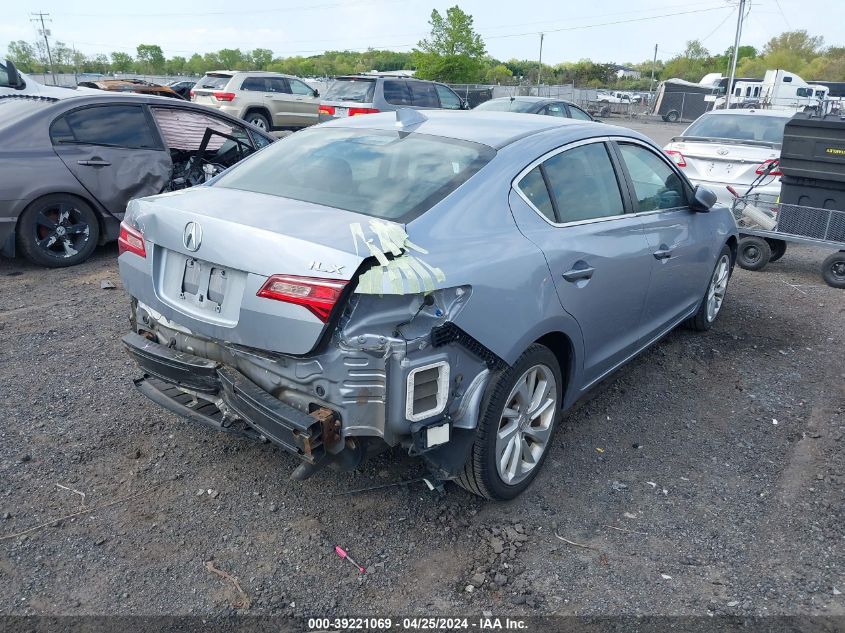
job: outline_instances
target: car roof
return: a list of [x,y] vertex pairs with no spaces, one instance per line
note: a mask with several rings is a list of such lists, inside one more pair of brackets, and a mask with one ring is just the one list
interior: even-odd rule
[[705,115],[717,115],[719,116],[728,114],[746,116],[752,115],[778,117],[785,118],[791,118],[795,112],[784,110],[762,109],[734,109],[724,110],[720,109],[706,112]]
[[205,76],[212,75],[225,76],[232,77],[238,74],[260,75],[263,76],[282,77],[289,78],[294,76],[288,74],[270,71],[248,70],[218,70],[214,71],[206,71]]
[[523,102],[536,103],[555,102],[572,103],[566,99],[559,98],[524,95],[524,96],[497,97],[488,101],[502,101],[506,100]]
[[[425,119],[422,123],[409,126],[409,131],[488,145],[498,149],[527,136],[556,128],[569,127],[597,127],[603,124],[567,118],[508,112],[490,112],[434,110],[413,111],[424,115]],[[403,128],[397,128],[397,113],[391,112],[338,119],[322,124],[323,128],[328,127],[374,129],[397,131]]]

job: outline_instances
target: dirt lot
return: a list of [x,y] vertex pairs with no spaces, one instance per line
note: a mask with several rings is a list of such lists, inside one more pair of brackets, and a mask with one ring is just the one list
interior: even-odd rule
[[[338,493],[420,477],[421,467],[399,451],[383,455],[350,476],[323,471],[302,484],[286,479],[297,460],[268,445],[249,443],[193,426],[153,405],[134,390],[131,380],[137,373],[118,341],[127,328],[127,307],[116,270],[114,247],[105,247],[80,268],[46,271],[18,261],[0,260],[0,488],[0,614],[292,614],[296,615],[513,613],[518,614],[845,614],[845,456],[845,292],[824,286],[817,271],[824,253],[796,247],[762,273],[736,271],[721,318],[709,334],[677,331],[608,380],[565,418],[544,470],[527,494],[508,504],[485,503],[449,483],[442,498],[418,483],[344,495]],[[363,577],[333,553],[334,544],[342,544],[368,571]],[[7,536],[92,507],[90,511],[20,536]],[[242,591],[207,567],[206,562],[238,579]],[[668,126],[656,126],[655,136],[677,133]],[[101,280],[112,280],[118,288],[101,289]]]

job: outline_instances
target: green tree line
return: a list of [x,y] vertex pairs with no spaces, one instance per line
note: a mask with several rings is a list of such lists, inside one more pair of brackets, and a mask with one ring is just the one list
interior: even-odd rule
[[[138,44],[134,55],[117,51],[110,54],[86,55],[57,40],[50,49],[56,72],[102,73],[132,73],[152,75],[197,76],[213,70],[266,70],[306,77],[326,77],[370,71],[416,70],[418,77],[454,83],[518,84],[535,83],[540,69],[543,83],[628,89],[649,89],[653,66],[656,79],[679,78],[695,82],[711,71],[729,74],[732,48],[714,55],[697,40],[688,41],[683,52],[665,61],[617,64],[583,60],[540,66],[536,60],[499,60],[490,56],[481,37],[474,29],[472,16],[455,6],[442,13],[433,9],[429,22],[430,35],[409,52],[370,49],[365,51],[327,51],[319,55],[276,57],[270,49],[260,48],[249,50],[226,48],[211,53],[167,57],[158,44]],[[766,69],[782,68],[798,74],[806,79],[845,81],[845,47],[826,47],[822,37],[812,36],[802,29],[783,33],[773,38],[760,50],[752,46],[740,46],[737,76],[762,78]],[[8,44],[8,57],[24,72],[49,73],[48,55],[44,43],[19,40]],[[640,79],[616,79],[616,71],[621,66],[640,71]]]

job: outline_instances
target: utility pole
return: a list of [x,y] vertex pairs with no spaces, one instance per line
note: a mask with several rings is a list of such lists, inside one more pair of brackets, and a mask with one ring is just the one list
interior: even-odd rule
[[730,109],[732,95],[739,49],[745,9],[746,0],[739,0],[737,24],[734,46],[733,51],[729,81],[726,92],[725,109]]
[[655,75],[656,60],[657,56],[658,48],[658,44],[655,44],[654,50],[654,54],[651,73],[650,91],[650,96],[653,91],[653,87]]
[[[48,36],[50,35],[50,31],[45,27],[45,17],[48,18],[50,14],[41,12],[40,12],[30,14],[34,17],[30,20],[33,22],[40,22],[42,28],[38,30],[39,34],[43,36],[45,43],[50,67],[50,71],[52,76],[54,85],[57,85],[57,81],[49,44]],[[51,21],[49,18],[47,21]]]
[[544,33],[540,33],[540,47],[539,52],[538,75],[537,80],[538,92],[538,96],[540,96],[539,91],[539,87],[541,82],[542,64],[542,51],[543,45]]

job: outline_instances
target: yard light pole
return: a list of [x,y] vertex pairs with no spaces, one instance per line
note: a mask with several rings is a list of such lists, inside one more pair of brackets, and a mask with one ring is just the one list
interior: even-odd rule
[[654,54],[651,73],[650,90],[649,89],[650,96],[653,92],[653,87],[655,75],[656,60],[657,56],[658,48],[658,44],[655,44],[654,50]]
[[540,47],[539,51],[538,72],[537,82],[538,90],[538,96],[542,96],[539,93],[539,87],[541,82],[542,64],[542,53],[543,45],[544,33],[540,33]]
[[730,75],[726,93],[725,109],[730,109],[732,95],[733,93],[733,86],[735,78],[737,61],[743,23],[745,4],[746,0],[739,0],[738,15],[736,32],[732,58]]

